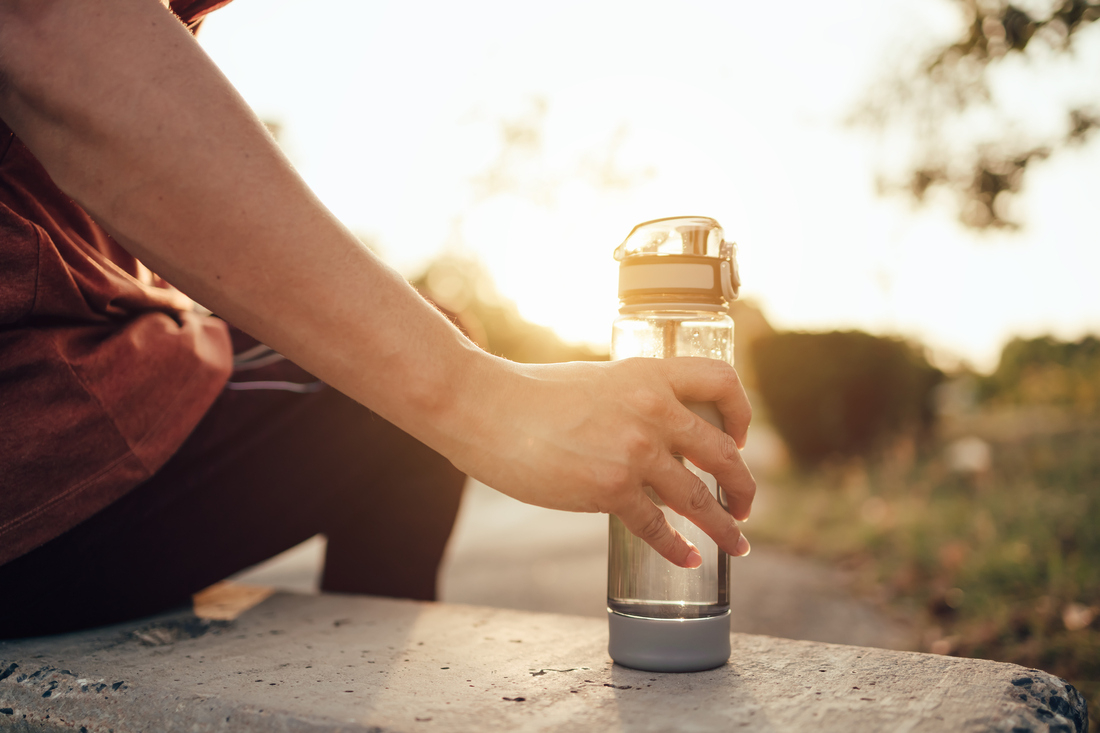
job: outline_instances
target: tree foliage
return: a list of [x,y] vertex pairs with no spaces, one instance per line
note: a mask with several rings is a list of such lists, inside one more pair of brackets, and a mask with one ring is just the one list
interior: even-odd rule
[[474,341],[487,351],[514,361],[526,363],[548,363],[574,361],[607,360],[608,352],[583,345],[566,343],[551,329],[525,320],[514,303],[501,295],[484,265],[472,255],[445,253],[434,259],[419,276],[412,280],[413,286],[441,309]]
[[[1085,30],[1100,17],[1100,0],[1039,0],[1026,6],[1000,0],[953,0],[965,20],[961,34],[890,74],[873,89],[855,115],[853,121],[887,132],[904,129],[912,152],[901,176],[888,174],[879,182],[882,192],[902,192],[921,204],[934,188],[949,191],[957,198],[959,219],[973,229],[1014,228],[1020,225],[1009,210],[1010,197],[1021,190],[1026,174],[1035,162],[1085,142],[1100,125],[1100,111],[1095,102],[1069,103],[1062,111],[1065,129],[1059,134],[1037,137],[1020,132],[1014,120],[1005,115],[991,84],[991,76],[1013,59],[1024,61],[1031,70],[1051,74],[1052,60],[1069,58],[1083,39]],[[984,126],[975,122],[979,110],[988,114],[984,131],[974,140],[973,130]]]
[[800,465],[808,468],[832,458],[871,456],[901,435],[923,436],[933,425],[932,390],[942,380],[943,373],[929,365],[922,352],[907,342],[856,331],[821,333],[779,333],[756,340],[752,353],[758,390],[764,401],[771,421]]
[[1030,339],[1015,338],[1004,347],[996,372],[980,381],[980,393],[983,398],[993,403],[1016,405],[1042,405],[1066,408],[1087,415],[1100,414],[1100,339],[1094,336],[1087,336],[1075,342],[1064,342],[1049,336]]

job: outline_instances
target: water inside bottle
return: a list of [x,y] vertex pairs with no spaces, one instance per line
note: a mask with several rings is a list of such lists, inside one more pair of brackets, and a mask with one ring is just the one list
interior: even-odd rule
[[[702,557],[702,566],[692,569],[677,567],[661,556],[642,540],[634,536],[616,516],[610,517],[608,605],[611,610],[627,615],[654,618],[699,618],[721,615],[729,609],[729,572],[728,557],[711,538],[688,520],[669,508],[651,488],[646,487],[647,495],[664,513],[670,525],[698,547]],[[726,507],[725,496],[712,476],[680,457],[685,466],[703,480],[716,498]]]
[[[657,494],[647,487],[647,495],[664,513],[670,525],[698,547],[703,561],[699,568],[687,569],[676,567],[627,530],[618,517],[610,516],[608,591],[608,607],[621,614],[651,618],[702,618],[722,615],[729,610],[729,558],[703,531],[667,506]],[[664,358],[679,356],[704,356],[732,363],[733,349],[732,327],[725,315],[700,312],[654,312],[621,318],[616,321],[612,343],[612,360],[634,356]],[[727,506],[725,496],[713,476],[679,456],[683,464],[704,482],[723,507]],[[714,403],[684,403],[688,407],[721,430],[723,420]]]

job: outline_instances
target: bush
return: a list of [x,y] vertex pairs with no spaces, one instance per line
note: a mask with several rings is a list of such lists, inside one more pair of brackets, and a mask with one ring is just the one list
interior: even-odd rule
[[757,385],[773,424],[787,444],[793,458],[805,468],[834,457],[869,456],[901,434],[925,435],[933,425],[932,390],[943,378],[942,372],[930,366],[921,352],[904,341],[854,331],[822,333],[779,333],[757,340],[752,353]]
[[1100,339],[1090,335],[1076,342],[1064,342],[1048,336],[1031,339],[1015,338],[1004,347],[996,372],[980,382],[980,394],[988,402],[1006,405],[1045,405],[1071,408],[1082,413],[1094,415],[1100,412]]
[[774,543],[839,564],[852,571],[858,589],[886,601],[914,624],[918,650],[990,659],[1039,668],[1066,678],[1086,695],[1092,712],[1100,705],[1100,532],[1100,422],[1072,430],[1005,437],[999,430],[978,434],[993,445],[993,467],[979,484],[953,472],[943,458],[931,453],[902,473],[886,462],[868,462],[860,476],[830,471],[780,478],[767,487],[772,495],[769,506],[781,508],[754,516],[753,541]]

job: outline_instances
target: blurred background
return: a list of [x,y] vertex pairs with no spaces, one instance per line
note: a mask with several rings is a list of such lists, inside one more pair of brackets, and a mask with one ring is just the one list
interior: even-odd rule
[[[1013,661],[1062,674],[1100,703],[1100,339],[1100,240],[1095,223],[1100,196],[1100,3],[1092,0],[931,0],[630,3],[565,1],[538,6],[483,0],[461,3],[238,0],[205,20],[198,39],[271,130],[308,183],[346,224],[493,353],[528,362],[605,358],[617,305],[614,248],[640,221],[675,215],[715,216],[738,244],[744,296],[735,306],[736,364],[757,408],[746,454],[762,486],[748,533],[754,554],[734,564],[737,630]],[[441,580],[448,601],[602,615],[606,519],[531,509],[472,483]],[[319,558],[320,538],[291,558],[251,573],[251,579],[309,587]]]

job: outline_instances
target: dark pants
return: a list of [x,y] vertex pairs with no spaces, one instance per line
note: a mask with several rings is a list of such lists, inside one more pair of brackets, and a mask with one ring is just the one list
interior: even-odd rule
[[285,362],[238,374],[177,454],[152,478],[115,503],[63,535],[0,568],[0,638],[50,634],[136,618],[188,603],[193,593],[244,568],[264,560],[321,532],[328,540],[322,584],[323,590],[434,600],[437,571],[457,510],[465,477],[444,458],[358,404]]

